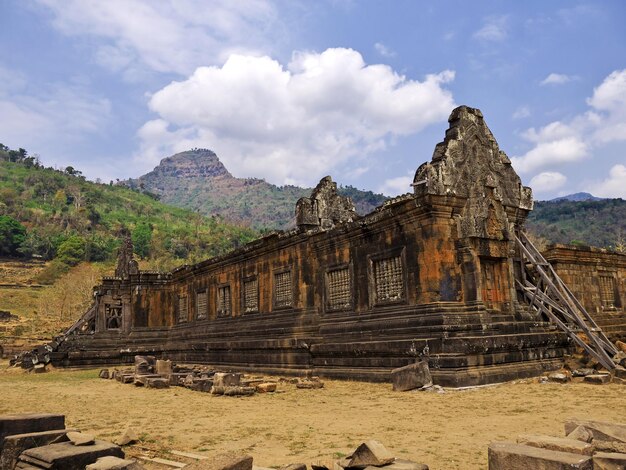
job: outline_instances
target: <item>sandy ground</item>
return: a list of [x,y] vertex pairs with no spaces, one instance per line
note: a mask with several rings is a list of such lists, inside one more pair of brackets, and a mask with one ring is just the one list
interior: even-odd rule
[[243,450],[253,456],[255,465],[268,467],[297,462],[311,463],[328,461],[346,455],[365,439],[378,439],[399,457],[426,463],[434,470],[469,469],[487,469],[487,445],[493,440],[511,440],[521,433],[539,433],[563,436],[563,420],[572,416],[626,423],[626,386],[614,385],[597,386],[577,383],[563,385],[520,382],[440,394],[427,392],[393,392],[389,384],[373,384],[342,381],[325,381],[325,388],[320,390],[300,390],[289,384],[280,384],[278,393],[239,398],[214,396],[177,387],[163,390],[148,389],[97,378],[97,371],[55,371],[37,375],[18,372],[0,364],[0,414],[12,412],[56,412],[65,414],[67,426],[94,433],[99,438],[113,441],[128,424],[141,434],[141,445],[166,451],[173,449],[210,455],[230,450]]

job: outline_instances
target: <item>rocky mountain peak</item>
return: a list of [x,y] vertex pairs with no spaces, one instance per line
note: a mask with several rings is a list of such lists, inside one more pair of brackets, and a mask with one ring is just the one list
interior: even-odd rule
[[213,151],[206,149],[195,148],[191,150],[178,153],[169,157],[163,159],[158,166],[154,169],[152,173],[162,176],[172,176],[180,178],[209,177],[209,178],[222,177],[227,177],[231,178],[233,177]]

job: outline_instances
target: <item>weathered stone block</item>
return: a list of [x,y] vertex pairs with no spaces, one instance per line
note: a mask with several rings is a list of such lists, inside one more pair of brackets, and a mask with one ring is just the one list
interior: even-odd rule
[[496,442],[490,444],[488,450],[489,470],[589,470],[593,469],[592,458],[578,454],[555,451],[508,442]]
[[169,360],[157,360],[156,363],[155,370],[156,374],[158,374],[164,376],[168,376],[173,373],[172,372],[172,362]]
[[348,463],[348,467],[353,468],[364,468],[370,466],[378,467],[390,464],[395,460],[395,456],[381,443],[375,440],[370,440],[359,445],[352,455]]
[[520,435],[517,440],[518,443],[534,447],[563,452],[568,452],[588,456],[593,454],[593,446],[586,442],[570,438],[564,438],[541,435]]
[[377,467],[371,466],[367,467],[363,470],[379,470],[382,468],[385,470],[429,470],[428,465],[407,460],[400,459],[396,459],[395,461],[383,467]]
[[548,379],[552,382],[561,383],[566,383],[571,381],[571,379],[567,374],[560,372],[554,372],[548,375]]
[[255,385],[256,391],[260,393],[276,392],[277,384],[275,383],[265,382],[267,383],[260,383]]
[[218,387],[236,386],[240,385],[241,374],[237,373],[215,373],[213,377],[213,384]]
[[597,452],[593,457],[594,470],[626,470],[626,453],[617,453]]
[[135,461],[112,456],[106,456],[100,458],[94,463],[86,466],[85,470],[141,470],[145,468],[142,465]]
[[572,439],[578,440],[587,443],[591,443],[593,439],[592,433],[583,426],[577,426],[572,432],[567,435],[567,438]]
[[95,437],[91,434],[73,431],[67,432],[67,437],[72,444],[78,446],[83,446],[92,445],[95,441]]
[[584,382],[592,384],[606,384],[610,382],[611,378],[612,377],[608,374],[592,374],[594,375],[589,375],[584,377]]
[[110,374],[108,369],[101,369],[99,373],[99,377],[104,379],[108,379],[110,378]]
[[68,441],[66,433],[73,430],[61,429],[63,430],[55,430],[6,436],[4,440],[4,444],[0,458],[0,468],[5,469],[13,469],[17,463],[19,455],[26,450],[34,447],[38,447],[58,442]]
[[150,388],[161,389],[169,388],[169,383],[168,379],[159,377],[157,378],[148,378],[146,382],[146,387]]
[[253,458],[250,456],[230,453],[228,454],[222,454],[209,459],[196,462],[185,467],[186,470],[252,470]]
[[25,413],[23,414],[9,414],[0,416],[0,451],[2,448],[5,436],[28,433],[57,430],[65,428],[65,419],[64,415],[57,414],[35,413]]
[[96,462],[98,458],[110,455],[123,458],[124,454],[120,447],[114,444],[108,442],[96,440],[94,444],[86,446],[76,446],[69,442],[58,443],[29,449],[23,452],[20,456],[20,462],[24,462],[32,465],[36,465],[51,470],[84,470],[86,465]]
[[426,386],[430,386],[433,384],[427,361],[426,360],[422,360],[404,367],[393,369],[391,373],[391,378],[394,391],[406,391]]
[[575,418],[570,418],[564,422],[566,435],[573,431],[579,426],[581,426],[588,430],[592,435],[594,440],[607,441],[616,441],[626,443],[626,424],[609,423],[600,421],[582,420]]
[[306,380],[299,380],[296,384],[296,388],[301,389],[319,389],[324,387],[324,383],[320,381]]
[[122,446],[138,441],[139,437],[135,429],[129,426],[124,431],[115,441],[115,444]]
[[223,395],[228,396],[249,396],[254,395],[256,391],[255,387],[230,386],[225,386]]

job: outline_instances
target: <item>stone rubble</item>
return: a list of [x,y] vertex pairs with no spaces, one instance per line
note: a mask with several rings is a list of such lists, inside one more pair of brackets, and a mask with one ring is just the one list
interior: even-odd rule
[[[27,413],[27,414],[0,415],[0,469],[5,470],[35,470],[39,469],[60,470],[83,470],[87,468],[94,470],[142,470],[142,466],[131,460],[123,461],[124,467],[118,462],[124,458],[124,451],[116,444],[96,439],[92,435],[65,428],[65,415]],[[114,466],[110,460],[101,461],[103,457],[117,458]]]
[[581,420],[574,418],[566,420],[564,425],[566,437],[559,437],[536,435],[523,435],[519,436],[516,443],[510,442],[494,442],[490,444],[488,450],[489,470],[524,470],[529,469],[558,470],[569,470],[573,469],[588,470],[618,470],[626,468],[626,424],[618,424],[605,422]]

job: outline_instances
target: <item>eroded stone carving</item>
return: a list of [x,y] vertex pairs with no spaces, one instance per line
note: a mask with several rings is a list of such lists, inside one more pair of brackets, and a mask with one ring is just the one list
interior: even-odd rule
[[508,240],[511,227],[507,213],[515,215],[520,208],[523,213],[532,209],[532,190],[522,185],[519,177],[515,172],[507,155],[499,147],[491,132],[485,123],[480,110],[462,105],[454,110],[449,119],[450,126],[446,133],[444,140],[437,145],[434,151],[432,161],[422,164],[416,172],[413,185],[416,197],[431,195],[452,196],[467,199],[458,219],[459,237],[473,237],[500,240]]
[[123,241],[118,253],[117,265],[115,271],[115,277],[127,279],[132,275],[138,274],[139,270],[138,264],[133,255],[133,246],[131,236],[129,230],[124,230],[122,234],[123,238]]
[[350,197],[338,195],[337,186],[329,175],[321,179],[319,183],[313,191],[310,198],[301,198],[296,205],[296,222],[299,228],[306,230],[316,228],[320,228],[324,230],[332,229],[336,224],[355,221],[358,217],[355,207]]

